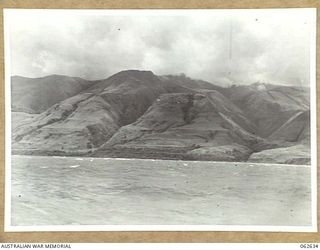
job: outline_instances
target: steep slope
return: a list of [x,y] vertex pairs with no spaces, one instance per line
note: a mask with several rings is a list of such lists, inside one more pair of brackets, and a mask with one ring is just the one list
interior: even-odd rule
[[295,164],[310,164],[310,111],[302,111],[297,113],[291,117],[279,128],[273,133],[269,136],[269,140],[275,141],[282,145],[282,148],[264,150],[260,152],[252,154],[249,159],[249,161],[254,162],[268,162],[272,163]]
[[93,82],[88,81],[77,77],[71,77],[59,75],[51,75],[46,77],[36,78],[28,78],[19,76],[15,76],[11,77],[11,95],[12,111],[31,113],[40,113],[44,111],[53,105],[72,96],[77,94],[81,91],[89,87]]
[[308,110],[306,111],[302,111],[298,112],[287,120],[284,124],[269,136],[269,139],[275,141],[289,142],[296,143],[300,142],[307,143],[310,141],[310,111]]
[[[54,104],[40,114],[32,115],[20,112],[12,112],[13,126],[12,147],[13,153],[24,154],[67,155],[89,155],[101,157],[147,158],[228,161],[242,161],[271,162],[272,154],[276,155],[273,162],[308,164],[310,159],[310,137],[309,90],[305,88],[279,86],[258,83],[247,86],[224,88],[199,80],[194,80],[184,76],[157,76],[149,71],[125,70],[103,80],[82,84],[78,78],[72,83],[52,93],[54,97],[64,98],[66,93],[67,98]],[[39,111],[55,100],[43,101],[45,97],[50,95],[51,88],[43,88],[43,97],[35,98],[34,104],[39,103]],[[36,112],[35,106],[30,105],[25,111],[32,113]],[[35,96],[41,96],[37,90]]]
[[245,130],[244,127],[249,130],[253,130],[254,125],[245,118],[242,112],[217,91],[212,90],[200,93],[184,93],[164,94],[160,96],[146,112],[143,116],[139,118],[136,122],[123,127],[116,133],[112,137],[109,141],[94,153],[95,156],[132,157],[153,158],[216,160],[246,160],[255,147],[259,144],[268,147],[268,143]]
[[228,97],[233,103],[244,111],[246,116],[255,124],[257,128],[256,133],[260,136],[265,138],[270,136],[275,131],[279,128],[294,115],[299,112],[309,110],[309,89],[305,88],[281,86],[277,86],[269,84],[255,84],[248,86],[243,86],[233,87],[228,90]]
[[167,84],[163,84],[152,72],[131,70],[118,73],[107,79],[99,82],[84,91],[53,106],[35,118],[32,122],[25,125],[17,127],[13,132],[13,148],[16,152],[35,153],[47,152],[51,154],[81,154],[89,152],[94,148],[96,148],[109,139],[120,127],[133,122],[144,113],[147,109],[160,94],[169,92],[173,89],[180,91],[189,91],[179,86],[170,85],[167,89]]

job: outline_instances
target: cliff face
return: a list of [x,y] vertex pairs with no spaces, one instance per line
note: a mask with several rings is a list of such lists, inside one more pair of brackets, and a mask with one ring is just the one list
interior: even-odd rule
[[55,104],[46,111],[13,128],[13,151],[17,153],[38,154],[89,155],[104,157],[151,158],[172,159],[236,161],[257,160],[249,156],[255,153],[277,148],[293,146],[303,144],[308,150],[309,126],[309,117],[308,90],[291,87],[282,87],[271,85],[254,85],[238,87],[224,88],[205,82],[184,77],[165,76],[159,77],[148,71],[129,70],[118,73],[105,80],[97,81],[73,96]]

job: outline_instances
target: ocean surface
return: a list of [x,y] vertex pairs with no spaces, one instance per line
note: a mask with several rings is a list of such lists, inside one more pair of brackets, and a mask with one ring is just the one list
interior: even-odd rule
[[161,160],[131,160],[92,158],[58,157],[24,156],[12,156],[12,168],[11,225],[16,226],[57,225],[173,225],[259,225],[286,226],[311,226],[311,203],[310,166],[302,166],[271,164],[175,161]]

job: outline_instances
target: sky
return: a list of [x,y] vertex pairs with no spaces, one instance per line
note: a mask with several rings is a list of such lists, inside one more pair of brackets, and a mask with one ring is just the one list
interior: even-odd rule
[[20,10],[5,11],[5,36],[9,44],[10,58],[11,75],[18,75],[28,77],[41,77],[52,74],[57,74],[80,77],[90,80],[104,79],[120,71],[129,69],[150,70],[158,75],[177,74],[183,73],[191,78],[200,79],[225,86],[263,82],[290,85],[308,85],[310,73],[310,44],[316,45],[311,39],[314,25],[311,10],[301,9],[282,10],[260,10],[166,11],[92,11]]

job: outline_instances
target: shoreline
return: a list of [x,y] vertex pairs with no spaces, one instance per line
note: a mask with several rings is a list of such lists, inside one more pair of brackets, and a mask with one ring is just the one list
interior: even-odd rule
[[95,159],[108,160],[129,161],[136,161],[134,160],[143,161],[148,161],[152,162],[159,161],[164,161],[173,162],[186,163],[190,162],[191,163],[197,163],[216,164],[227,164],[246,165],[252,167],[263,164],[264,165],[275,166],[284,167],[282,166],[299,167],[310,168],[311,170],[311,165],[305,165],[277,163],[247,162],[243,162],[223,161],[219,161],[189,160],[180,160],[160,159],[138,158],[123,158],[107,157],[103,157],[73,156],[58,156],[34,155],[12,154],[11,157],[26,157],[30,158],[34,157],[45,158],[49,157],[65,159],[63,158],[73,158],[77,160],[81,160],[86,159],[86,160]]

